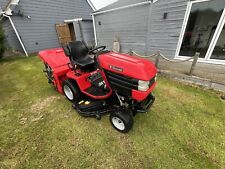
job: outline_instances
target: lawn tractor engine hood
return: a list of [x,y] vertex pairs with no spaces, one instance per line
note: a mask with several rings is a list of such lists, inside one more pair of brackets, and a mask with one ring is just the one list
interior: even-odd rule
[[155,85],[155,79],[157,72],[157,70],[154,64],[149,61],[148,60],[132,56],[125,54],[110,52],[111,53],[106,53],[101,55],[98,57],[98,61],[101,67],[105,72],[110,85],[112,88],[124,95],[130,94],[131,97],[137,100],[141,101],[145,99],[153,89]]
[[157,71],[157,70],[154,65],[154,64],[149,61],[145,59],[134,57],[126,54],[114,53],[113,52],[109,53],[103,54],[99,56],[99,62],[102,68],[106,70],[121,74],[122,74],[125,76],[131,77],[137,79],[145,81],[147,81],[154,77],[156,75]]

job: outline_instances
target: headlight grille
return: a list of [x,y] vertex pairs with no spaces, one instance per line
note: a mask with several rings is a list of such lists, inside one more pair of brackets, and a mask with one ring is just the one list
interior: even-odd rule
[[[126,96],[131,96],[132,94],[132,90],[138,90],[138,79],[136,79],[126,76],[116,73],[105,70],[105,73],[109,83],[112,89],[115,90],[120,94]],[[150,80],[149,87],[153,85],[155,82],[155,77]]]
[[109,71],[105,71],[105,73],[112,89],[117,91],[118,93],[126,96],[127,95],[131,96],[132,92],[132,90],[138,90],[138,80],[133,78],[118,74],[118,73],[111,72]]

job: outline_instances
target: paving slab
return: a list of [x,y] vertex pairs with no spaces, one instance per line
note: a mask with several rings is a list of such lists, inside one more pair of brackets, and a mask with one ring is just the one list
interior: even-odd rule
[[[214,64],[200,63],[198,62],[194,71],[193,76],[194,76],[209,80],[213,82],[218,84],[225,85],[225,65],[218,65]],[[191,61],[178,63],[171,62],[160,59],[159,64],[159,69],[162,70],[168,71],[180,74],[189,75],[187,74],[191,71],[190,70],[192,63]],[[154,63],[155,58],[150,58],[150,61],[151,59]],[[215,86],[217,86],[216,84]]]

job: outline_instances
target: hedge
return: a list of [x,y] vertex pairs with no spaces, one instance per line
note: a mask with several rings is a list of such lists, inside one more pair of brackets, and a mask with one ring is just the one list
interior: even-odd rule
[[2,58],[5,50],[5,46],[4,41],[5,43],[5,37],[4,32],[2,28],[2,24],[0,21],[0,60]]

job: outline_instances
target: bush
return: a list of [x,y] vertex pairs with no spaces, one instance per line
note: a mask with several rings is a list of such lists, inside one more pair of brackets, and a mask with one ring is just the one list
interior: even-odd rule
[[5,43],[4,45],[5,39],[4,32],[2,28],[2,24],[0,21],[0,60],[2,58],[5,50]]

